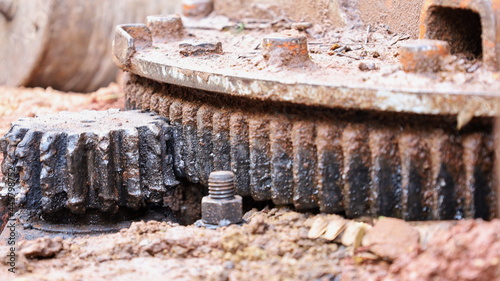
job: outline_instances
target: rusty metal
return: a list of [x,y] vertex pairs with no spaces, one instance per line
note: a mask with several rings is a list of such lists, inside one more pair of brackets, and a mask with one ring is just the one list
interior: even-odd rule
[[309,62],[310,63],[307,43],[307,39],[305,35],[290,33],[282,34],[276,34],[267,35],[263,40],[263,57],[270,65],[281,66],[287,66],[292,67]]
[[236,190],[234,184],[234,173],[230,171],[216,171],[210,173],[208,180],[209,195],[204,197],[202,200],[202,221],[206,224],[217,225],[226,224],[224,225],[239,223],[242,221],[242,197],[238,195],[235,195]]
[[252,197],[256,200],[271,200],[277,204],[294,204],[297,209],[319,208],[324,212],[346,212],[347,216],[382,215],[401,217],[409,220],[426,219],[450,219],[466,217],[491,217],[495,207],[492,185],[493,149],[491,131],[491,120],[484,118],[475,120],[460,132],[455,127],[455,116],[408,115],[312,108],[287,104],[257,102],[168,84],[162,84],[130,74],[125,85],[128,107],[149,109],[169,118],[174,129],[174,168],[177,176],[207,185],[210,172],[217,170],[231,170],[236,174],[235,185],[239,195]]
[[[368,81],[352,78],[353,83],[343,83],[347,76],[361,75],[359,69],[339,69],[325,65],[328,54],[308,53],[307,43],[286,31],[266,38],[258,44],[232,46],[224,43],[224,54],[207,57],[185,57],[176,52],[179,43],[186,39],[155,45],[143,27],[124,25],[117,28],[114,48],[115,60],[120,68],[133,73],[126,77],[125,89],[128,107],[154,111],[168,118],[174,128],[174,168],[177,176],[207,186],[210,172],[217,170],[232,170],[236,175],[235,183],[238,194],[260,201],[270,200],[279,205],[292,204],[300,210],[319,208],[323,213],[345,212],[348,217],[387,215],[411,220],[456,219],[467,217],[492,218],[497,210],[493,175],[494,150],[492,132],[492,117],[500,113],[500,99],[496,93],[500,84],[475,82],[455,87],[435,76],[400,72],[397,79],[390,75],[379,75]],[[235,41],[234,34],[190,28],[188,32],[200,40],[218,37],[222,42]],[[290,64],[283,62],[300,54],[307,63]],[[240,61],[242,57],[259,62],[245,68]],[[279,47],[291,44],[293,50]],[[427,82],[413,84],[413,79]],[[273,55],[277,63],[270,62]]]
[[[159,82],[178,85],[213,92],[228,94],[232,96],[331,108],[338,108],[426,114],[460,115],[465,111],[473,117],[487,116],[492,117],[500,114],[500,97],[496,94],[500,89],[500,84],[486,85],[480,82],[466,84],[457,89],[440,80],[429,78],[428,83],[412,84],[412,79],[404,80],[382,75],[370,81],[356,80],[359,85],[345,84],[345,76],[356,77],[357,73],[353,73],[346,70],[331,68],[321,64],[325,54],[309,54],[313,59],[317,67],[308,70],[308,74],[297,75],[294,69],[282,68],[279,72],[255,68],[249,69],[227,68],[241,63],[241,57],[250,58],[257,58],[261,55],[256,53],[253,45],[245,48],[230,46],[223,46],[226,53],[223,57],[215,57],[208,60],[201,57],[184,57],[178,53],[178,45],[184,38],[154,47],[149,29],[144,25],[120,25],[115,33],[114,56],[115,63],[122,69]],[[210,41],[216,36],[223,37],[232,35],[213,31],[217,34],[191,28],[190,32],[197,35],[197,39]],[[219,66],[223,62],[226,67]]]
[[214,5],[213,0],[183,0],[182,5],[183,15],[187,17],[192,17],[199,18],[204,17],[210,14],[214,9]]
[[421,40],[414,40],[403,43],[400,48],[400,53],[399,55],[404,71],[409,72],[439,72],[442,68],[442,62],[444,58],[450,54],[449,48],[449,44],[445,41],[423,39]]
[[171,146],[172,131],[163,118],[155,114],[130,111],[107,110],[109,111],[85,111],[78,113],[64,112],[23,119],[14,122],[11,129],[0,141],[4,157],[1,169],[5,176],[12,170],[16,171],[10,180],[16,183],[10,191],[6,187],[1,191],[3,195],[15,196],[16,208],[31,210],[41,215],[46,220],[64,223],[79,222],[94,223],[100,221],[108,221],[119,220],[139,214],[137,210],[146,205],[162,203],[165,195],[169,194],[178,183],[174,176]]
[[499,70],[500,54],[498,49],[500,28],[500,1],[496,0],[489,1],[475,0],[466,1],[454,0],[426,0],[424,3],[420,20],[420,38],[436,39],[448,41],[450,45],[452,54],[463,54],[470,57],[482,58],[483,63],[491,70]]

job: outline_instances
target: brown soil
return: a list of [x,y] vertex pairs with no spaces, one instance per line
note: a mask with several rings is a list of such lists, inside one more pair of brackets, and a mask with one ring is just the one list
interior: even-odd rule
[[[446,228],[440,232],[433,232],[429,241],[411,254],[400,256],[392,264],[368,252],[366,247],[354,250],[353,246],[346,247],[321,238],[313,239],[308,237],[308,232],[318,217],[329,218],[329,215],[316,215],[293,212],[285,208],[265,209],[261,211],[252,210],[245,215],[246,223],[242,225],[234,225],[213,230],[194,226],[181,226],[174,223],[153,221],[133,223],[130,227],[113,234],[62,239],[57,237],[18,242],[16,274],[9,273],[7,265],[0,265],[0,272],[10,280],[101,280],[108,278],[115,280],[310,280],[498,280],[500,276],[499,264],[500,258],[500,222],[462,221],[452,228]],[[0,251],[3,256],[7,255],[9,247],[1,247]]]

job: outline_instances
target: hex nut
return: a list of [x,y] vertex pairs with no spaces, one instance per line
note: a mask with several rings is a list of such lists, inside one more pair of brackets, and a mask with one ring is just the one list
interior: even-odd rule
[[215,199],[205,196],[202,200],[202,219],[204,223],[210,224],[217,225],[223,220],[227,220],[231,224],[238,223],[242,221],[242,196],[236,195],[231,199]]

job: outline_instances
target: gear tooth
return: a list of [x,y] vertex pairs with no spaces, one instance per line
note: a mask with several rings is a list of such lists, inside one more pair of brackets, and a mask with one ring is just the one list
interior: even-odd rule
[[165,117],[169,118],[170,114],[170,109],[171,105],[174,101],[175,100],[170,97],[165,95],[161,95],[160,93],[161,96],[159,108],[158,107],[159,113],[160,115]]
[[60,210],[65,207],[66,197],[67,181],[66,158],[65,159],[66,141],[67,136],[65,133],[53,132],[48,132],[43,135],[40,142],[40,159],[41,165],[40,184],[42,197],[41,200],[42,211],[48,214],[52,214]]
[[299,209],[312,209],[318,207],[318,192],[316,182],[317,161],[315,144],[316,132],[314,123],[307,121],[295,121],[292,128],[293,156],[294,161],[293,170],[293,201],[295,206]]
[[229,123],[231,112],[227,110],[222,109],[214,112],[213,117],[213,138],[214,170],[220,170],[227,171],[231,170],[231,162],[230,131],[230,127]]
[[122,157],[123,149],[122,140],[123,128],[118,130],[111,130],[109,134],[110,138],[109,157],[110,165],[110,180],[116,187],[116,198],[118,206],[127,206],[127,198],[126,189],[123,178],[123,169],[124,165]]
[[5,175],[11,174],[12,178],[8,180],[15,182],[13,189],[18,192],[19,188],[19,173],[15,169],[17,162],[17,158],[15,155],[15,151],[18,144],[24,137],[28,130],[27,128],[22,128],[18,125],[14,125],[9,131],[2,139],[2,151],[4,158],[2,162],[2,173],[4,176],[4,182],[8,182]]
[[344,205],[346,209],[346,215],[349,217],[356,217],[369,215],[370,211],[370,204],[369,196],[371,184],[370,173],[370,152],[368,142],[368,127],[363,124],[348,124],[343,133],[342,140],[344,160],[344,174],[345,178],[344,187]]
[[142,206],[142,200],[143,196],[141,188],[139,161],[139,134],[137,128],[129,128],[131,129],[126,129],[120,132],[122,143],[122,154],[123,156],[122,161],[123,176],[122,180],[125,188],[126,206],[133,209],[137,209]]
[[462,155],[462,148],[457,141],[451,138],[442,130],[438,129],[432,133],[431,159],[432,163],[432,169],[433,195],[432,206],[432,219],[442,219],[449,220],[453,219],[461,213],[456,203],[460,200],[457,196],[458,191],[456,187],[459,183],[462,169],[462,162],[460,158]]
[[162,153],[161,159],[162,161],[162,171],[164,182],[165,187],[174,187],[178,185],[179,181],[175,178],[173,163],[174,165],[173,150],[173,141],[174,143],[173,135],[171,127],[164,125],[157,125],[161,128],[160,137]]
[[200,182],[206,186],[208,185],[208,180],[209,174],[214,170],[214,166],[213,139],[213,122],[214,108],[209,106],[201,106],[197,114],[198,140],[198,146],[199,150],[196,164],[196,168],[199,172],[199,176]]
[[318,200],[321,212],[332,213],[336,213],[344,211],[342,190],[343,186],[342,174],[343,166],[343,159],[341,142],[343,126],[339,121],[334,125],[326,122],[322,122],[317,127],[317,133],[316,142],[318,162],[317,180],[318,186]]
[[429,148],[423,137],[416,132],[409,131],[402,134],[399,141],[401,157],[402,192],[403,218],[407,220],[425,220],[430,218],[430,208],[425,203],[424,192],[428,190],[429,181],[431,172],[430,153]]
[[495,202],[491,184],[493,164],[493,149],[487,144],[491,142],[490,138],[480,133],[475,133],[467,136],[463,141],[464,153],[463,158],[466,163],[465,174],[466,187],[465,194],[465,201],[466,211],[470,217],[490,219],[494,211]]
[[155,93],[152,94],[150,98],[150,110],[155,112],[158,113],[160,112],[161,104],[161,94],[155,92]]
[[369,132],[369,144],[371,155],[371,182],[372,184],[370,197],[372,202],[371,209],[372,214],[402,218],[401,201],[401,195],[402,191],[401,182],[401,173],[399,167],[401,166],[397,141],[397,133],[391,130],[375,128]]
[[267,117],[256,117],[249,119],[249,131],[250,165],[250,184],[251,194],[254,199],[260,201],[268,200],[272,199],[271,192],[271,179],[270,170],[271,166],[270,161],[269,126],[269,121]]
[[178,177],[185,178],[186,176],[186,166],[184,152],[185,141],[182,127],[182,102],[179,100],[174,100],[171,105],[169,110],[169,114],[171,125],[173,125],[174,147],[174,164],[175,172]]
[[139,155],[140,159],[139,161],[140,175],[143,193],[148,201],[156,203],[160,202],[162,199],[162,195],[166,190],[163,183],[162,166],[162,159],[161,161],[162,152],[159,131],[155,126],[142,126],[138,128],[139,136]]
[[197,128],[197,112],[199,108],[199,105],[192,103],[185,103],[182,110],[182,122],[183,138],[185,142],[185,147],[183,150],[183,157],[185,164],[186,177],[190,182],[197,183],[199,182],[199,176],[197,170],[195,169],[197,160],[198,145]]
[[40,140],[42,136],[42,132],[34,130],[29,130],[18,144],[15,151],[15,156],[17,159],[16,167],[19,174],[19,185],[18,202],[23,205],[28,209],[38,209],[40,205],[41,194],[40,185],[40,175],[41,171],[40,154],[39,145],[40,147]]
[[235,182],[237,193],[242,196],[251,196],[250,187],[250,173],[249,175],[250,166],[249,135],[249,131],[247,119],[240,113],[234,113],[230,119],[230,132],[231,154],[231,168],[235,175]]
[[88,178],[87,159],[85,148],[85,141],[84,134],[73,134],[68,136],[66,152],[66,159],[68,174],[68,183],[67,190],[68,200],[66,205],[71,212],[75,214],[83,214],[86,210],[86,199],[90,183]]
[[113,159],[111,153],[111,137],[109,132],[98,136],[95,149],[93,166],[94,168],[92,179],[96,181],[91,185],[95,186],[97,201],[100,202],[99,207],[100,211],[114,213],[118,210],[118,192],[116,184],[113,178]]
[[291,136],[292,124],[288,118],[272,118],[270,125],[270,143],[271,155],[272,185],[271,190],[274,203],[278,205],[293,204],[293,195],[292,191],[289,187],[293,185],[293,161],[294,161]]

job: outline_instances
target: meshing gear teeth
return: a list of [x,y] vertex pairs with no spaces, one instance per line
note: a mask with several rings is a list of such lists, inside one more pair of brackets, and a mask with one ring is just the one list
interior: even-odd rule
[[489,219],[495,215],[495,194],[492,188],[494,151],[491,132],[492,120],[488,118],[478,118],[461,130],[456,130],[456,117],[361,111],[336,110],[238,98],[212,92],[159,83],[131,74],[126,77],[125,89],[128,107],[155,111],[169,119],[174,131],[175,169],[177,176],[206,185],[211,170],[232,170],[236,176],[235,182],[238,194],[252,197],[256,200],[271,200],[277,204],[292,204],[298,209],[315,209],[329,213],[345,212],[348,217],[385,215],[403,218],[407,220],[450,219],[479,217]]
[[[173,171],[172,130],[164,118],[152,113],[132,111],[107,110],[103,111],[64,112],[21,119],[13,123],[11,129],[1,140],[4,157],[1,170],[5,176],[10,169],[15,169],[16,173],[14,189],[17,207],[42,212],[43,217],[60,221],[62,213],[73,215],[81,219],[96,220],[101,213],[110,218],[134,211],[148,204],[162,203],[163,197],[178,184]],[[6,186],[2,192],[7,193]]]

